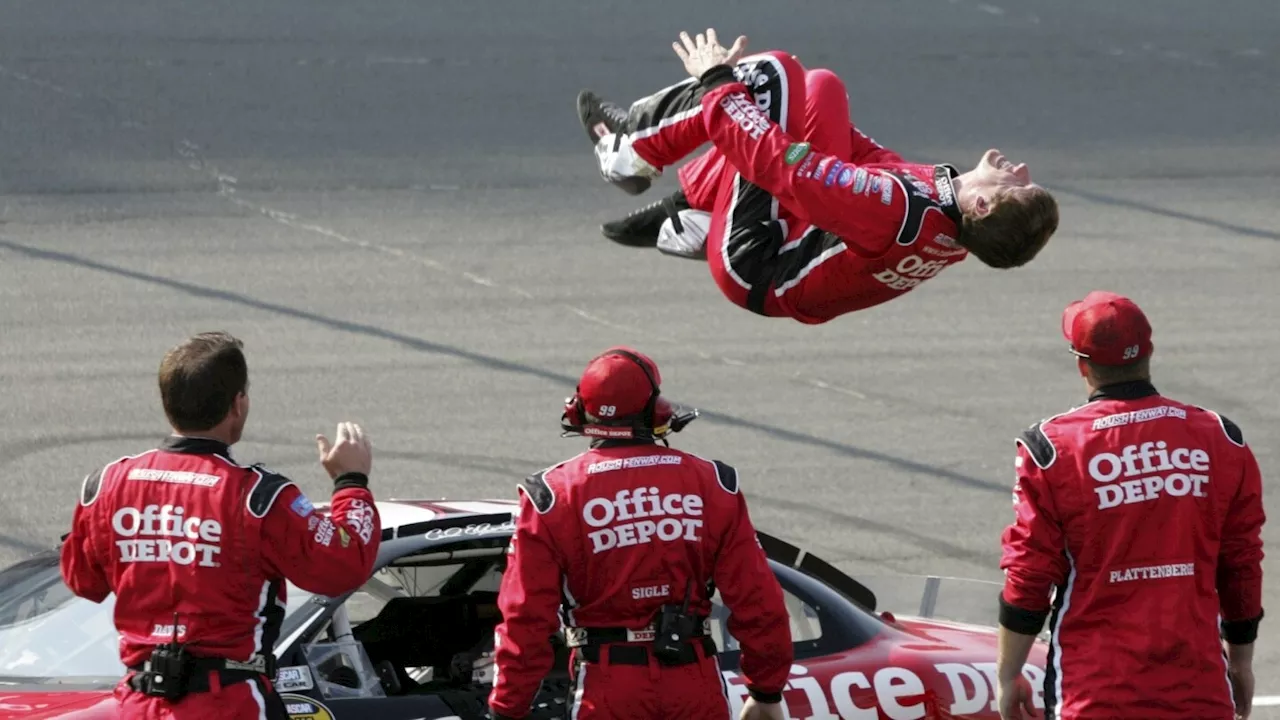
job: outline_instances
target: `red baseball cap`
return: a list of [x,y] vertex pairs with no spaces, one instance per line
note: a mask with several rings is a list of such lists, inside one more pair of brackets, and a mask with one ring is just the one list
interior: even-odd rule
[[1063,335],[1071,345],[1072,352],[1099,365],[1117,366],[1130,364],[1148,356],[1153,352],[1151,325],[1143,312],[1132,300],[1112,292],[1094,291],[1081,300],[1075,301],[1065,308],[1062,320]]
[[655,361],[642,353],[626,346],[615,346],[596,357],[588,364],[579,382],[578,393],[586,412],[605,422],[643,413],[650,399],[661,384],[661,376]]

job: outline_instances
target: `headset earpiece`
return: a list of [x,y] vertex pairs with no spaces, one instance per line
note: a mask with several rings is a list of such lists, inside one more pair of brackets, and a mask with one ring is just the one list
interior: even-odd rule
[[562,429],[566,433],[579,432],[586,423],[586,412],[580,393],[580,387],[575,388],[575,394],[565,399],[561,421]]

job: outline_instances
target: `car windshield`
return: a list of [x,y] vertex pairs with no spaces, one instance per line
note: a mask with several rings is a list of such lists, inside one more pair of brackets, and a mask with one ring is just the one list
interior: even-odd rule
[[[9,678],[89,678],[120,677],[127,671],[119,658],[116,632],[113,617],[116,596],[110,595],[102,604],[94,603],[74,595],[61,580],[58,555],[43,555],[19,563],[0,572],[0,675]],[[313,597],[290,583],[287,587],[287,618]]]

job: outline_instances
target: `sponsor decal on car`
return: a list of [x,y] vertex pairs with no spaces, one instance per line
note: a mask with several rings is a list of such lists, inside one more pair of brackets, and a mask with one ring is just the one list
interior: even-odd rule
[[784,157],[786,165],[794,165],[804,158],[809,153],[810,145],[807,141],[790,145]]
[[298,690],[308,690],[313,688],[314,684],[310,668],[305,666],[291,666],[279,668],[275,682],[276,691],[283,692]]
[[[874,720],[881,717],[921,719],[931,716],[926,705],[926,687],[937,684],[933,677],[928,684],[921,671],[895,666],[837,673],[826,681],[812,675],[808,667],[796,664],[791,667],[790,679],[784,687],[782,710],[787,720],[841,718]],[[963,663],[935,663],[931,668],[951,687],[951,703],[940,703],[939,709],[948,713],[947,717],[996,711],[996,690],[998,682],[995,662]],[[736,671],[724,671],[733,718],[738,717],[749,691]],[[1043,687],[1045,672],[1037,666],[1024,664],[1023,675],[1031,686],[1033,707],[1044,709]],[[798,712],[803,706],[808,712]]]
[[287,712],[291,720],[334,720],[335,716],[329,708],[317,700],[301,695],[286,693],[281,693],[280,697],[283,701]]
[[0,696],[0,710],[5,710],[25,712],[44,709],[51,706],[46,703],[41,703],[33,704],[8,702],[12,698],[22,699],[21,695],[8,695],[4,696]]

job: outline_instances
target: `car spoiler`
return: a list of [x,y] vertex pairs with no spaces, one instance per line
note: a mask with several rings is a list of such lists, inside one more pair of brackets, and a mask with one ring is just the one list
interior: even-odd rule
[[875,594],[868,588],[825,561],[794,545],[758,530],[757,535],[762,547],[769,558],[794,568],[820,581],[869,612],[875,612],[877,601]]

